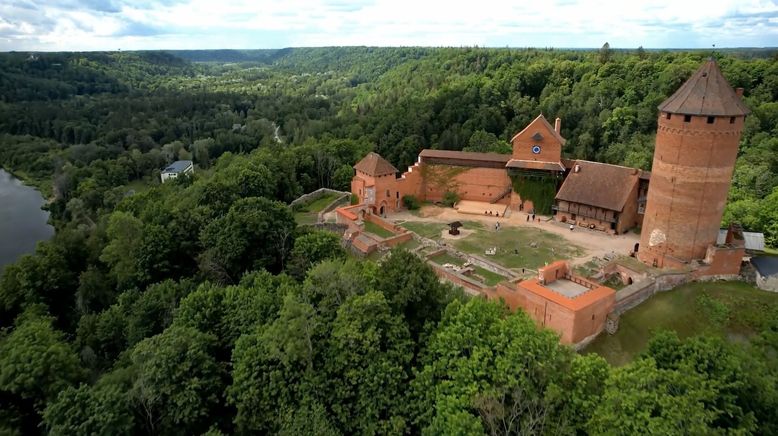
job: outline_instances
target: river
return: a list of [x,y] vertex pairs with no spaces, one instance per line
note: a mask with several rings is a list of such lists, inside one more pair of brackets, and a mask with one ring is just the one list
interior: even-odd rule
[[0,169],[0,272],[5,265],[15,261],[24,254],[33,252],[37,242],[49,239],[54,233],[54,228],[46,223],[50,213],[40,208],[46,203],[41,194],[35,189],[23,184],[8,173]]

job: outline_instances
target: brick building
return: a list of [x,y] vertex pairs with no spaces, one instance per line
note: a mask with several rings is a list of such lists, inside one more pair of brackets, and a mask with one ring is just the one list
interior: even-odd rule
[[567,262],[558,261],[539,269],[537,278],[515,283],[501,283],[494,290],[484,293],[487,298],[504,301],[513,310],[522,309],[540,326],[552,329],[560,334],[562,344],[577,344],[595,336],[604,329],[607,316],[612,310],[615,303],[615,290],[573,274]]
[[423,150],[415,164],[398,177],[398,170],[376,153],[370,153],[355,166],[356,174],[352,182],[352,192],[375,213],[382,215],[401,209],[403,196],[412,195],[423,201],[440,201],[447,192],[456,192],[462,200],[510,205],[511,209],[549,213],[552,208],[558,220],[612,233],[620,234],[642,225],[639,258],[652,266],[684,267],[694,260],[704,260],[708,255],[708,247],[715,244],[736,158],[740,136],[748,110],[741,101],[742,90],[734,91],[725,80],[715,62],[710,59],[669,98],[659,106],[658,130],[652,172],[590,161],[561,159],[561,151],[565,141],[561,134],[561,120],[557,118],[553,127],[542,114],[512,137],[512,154],[481,153],[441,150]]
[[414,166],[401,177],[397,177],[398,170],[377,153],[370,152],[354,166],[355,175],[351,183],[351,192],[358,197],[359,203],[368,206],[372,212],[383,216],[388,212],[400,210],[403,206],[402,197],[406,195],[420,196],[422,192],[422,186],[423,180],[419,171],[414,172]]
[[[417,162],[401,175],[395,167],[376,153],[370,153],[354,166],[356,173],[352,181],[351,192],[374,213],[383,215],[403,208],[402,197],[412,195],[423,201],[441,201],[447,192],[456,192],[460,199],[509,206],[516,210],[534,211],[536,201],[546,204],[550,213],[558,188],[564,186],[563,199],[556,208],[562,207],[565,221],[570,220],[605,231],[621,233],[640,222],[636,213],[641,192],[644,202],[647,181],[646,172],[612,165],[585,161],[562,160],[561,153],[565,140],[561,135],[561,121],[558,117],[553,128],[542,114],[512,138],[513,154],[483,153],[425,149],[420,152]],[[578,168],[595,166],[606,175],[597,183],[589,179],[594,173],[587,171],[570,177],[578,161]],[[535,197],[522,198],[521,188],[529,184],[545,186],[549,189]],[[611,185],[611,175],[620,177],[630,170],[639,176],[628,175],[634,183],[630,184],[625,195],[623,184]],[[606,189],[599,189],[596,196],[589,192],[595,185]],[[635,182],[643,176],[643,185]],[[611,230],[611,222],[617,225]]]
[[580,226],[616,234],[621,234],[634,227],[642,225],[643,211],[640,200],[645,198],[648,187],[648,173],[639,169],[582,160],[576,160],[571,163],[571,168],[556,196],[555,210],[557,219],[563,222],[570,222]]
[[709,247],[715,245],[729,189],[745,118],[749,111],[741,99],[742,89],[733,90],[721,73],[715,61],[711,59],[703,65],[671,96],[658,106],[659,112],[655,151],[638,258],[647,264],[659,267],[681,268],[696,260],[702,260],[709,256]]

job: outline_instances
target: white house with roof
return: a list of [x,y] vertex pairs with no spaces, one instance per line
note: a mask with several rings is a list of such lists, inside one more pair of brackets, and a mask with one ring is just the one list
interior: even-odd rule
[[162,171],[160,175],[162,184],[167,181],[167,180],[177,178],[179,175],[193,173],[194,169],[193,162],[190,160],[180,160],[174,162],[164,169]]

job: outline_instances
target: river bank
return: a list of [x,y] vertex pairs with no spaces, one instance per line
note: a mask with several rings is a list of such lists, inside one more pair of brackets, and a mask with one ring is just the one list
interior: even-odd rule
[[11,171],[0,169],[0,271],[6,265],[14,262],[23,255],[33,252],[37,243],[50,238],[54,235],[54,228],[48,224],[49,212],[42,208],[47,203],[39,190],[15,176]]

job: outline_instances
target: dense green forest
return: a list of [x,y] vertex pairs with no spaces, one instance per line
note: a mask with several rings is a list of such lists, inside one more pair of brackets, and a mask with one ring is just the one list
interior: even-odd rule
[[[708,56],[715,55],[732,86],[743,86],[752,112],[747,121],[724,221],[740,221],[747,230],[765,232],[769,245],[778,246],[778,58],[772,52],[744,53],[517,50],[468,48],[325,48],[251,51],[0,54],[0,165],[44,191],[57,234],[1,273],[0,290],[0,434],[484,434],[725,434],[778,434],[778,313],[770,307],[746,321],[762,334],[740,345],[708,335],[682,340],[670,333],[657,334],[646,352],[629,365],[614,369],[598,356],[576,354],[548,331],[539,331],[525,315],[479,299],[469,299],[439,280],[420,259],[399,249],[380,265],[347,257],[334,234],[296,226],[288,201],[320,187],[348,188],[354,162],[375,150],[400,168],[413,162],[422,148],[504,152],[510,137],[540,113],[562,118],[567,156],[650,168],[658,103],[672,93]],[[196,175],[159,185],[159,169],[180,158],[196,161]]]

